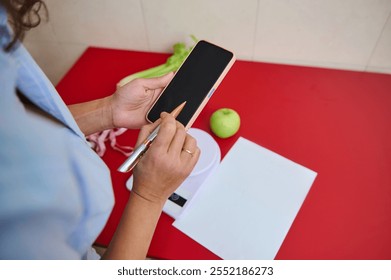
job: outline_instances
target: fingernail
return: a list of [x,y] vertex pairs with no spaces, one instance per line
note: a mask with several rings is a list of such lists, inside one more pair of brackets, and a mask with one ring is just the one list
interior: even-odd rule
[[166,112],[162,112],[160,115],[160,118],[164,118],[168,115],[170,114]]

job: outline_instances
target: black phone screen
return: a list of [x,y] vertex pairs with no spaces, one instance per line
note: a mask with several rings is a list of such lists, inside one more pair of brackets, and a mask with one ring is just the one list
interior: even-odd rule
[[186,105],[176,119],[186,126],[209,93],[212,94],[211,89],[224,71],[227,66],[233,58],[233,53],[213,44],[203,41],[199,41],[182,65],[172,80],[165,89],[157,101],[151,109],[148,115],[148,119],[153,122],[160,118],[161,111],[170,112],[186,100]]

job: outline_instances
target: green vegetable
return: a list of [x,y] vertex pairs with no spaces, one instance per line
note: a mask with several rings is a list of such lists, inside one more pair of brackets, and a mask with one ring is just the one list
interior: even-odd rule
[[[170,72],[177,70],[190,52],[194,46],[186,47],[186,43],[181,43],[176,43],[173,47],[173,54],[168,58],[164,64],[132,74],[122,79],[118,82],[117,87],[120,87],[126,84],[135,79],[140,78],[152,78],[162,76]],[[198,41],[192,34],[191,37],[195,43]]]

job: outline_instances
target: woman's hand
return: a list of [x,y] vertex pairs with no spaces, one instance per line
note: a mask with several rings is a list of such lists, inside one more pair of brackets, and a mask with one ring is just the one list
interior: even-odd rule
[[137,129],[146,124],[146,113],[153,103],[173,77],[173,73],[168,74],[159,78],[143,79],[136,79],[123,86],[110,96],[92,101],[70,105],[68,107],[81,130],[86,136],[109,129],[116,128],[122,128]]
[[154,130],[157,125],[161,125],[157,136],[147,152],[143,156],[133,171],[134,176],[132,193],[125,208],[119,225],[103,258],[114,259],[144,259],[146,255],[155,229],[163,207],[167,199],[188,176],[193,169],[200,155],[200,151],[194,138],[187,134],[183,125],[176,121],[173,116],[167,113],[162,113],[161,118],[153,124],[143,126],[140,132],[137,145],[144,141],[149,134]]
[[143,125],[147,124],[146,115],[148,110],[164,88],[171,80],[173,76],[173,72],[161,77],[148,79],[136,79],[117,89],[117,91],[111,96],[112,119],[114,127],[123,127],[133,129],[139,128]]
[[187,133],[183,125],[174,119],[174,117],[167,113],[161,113],[161,119],[153,124],[144,126],[140,132],[137,145],[141,143],[153,130],[160,123],[160,129],[158,135],[148,150],[133,171],[134,179],[133,189],[134,193],[149,201],[164,204],[168,198],[190,174],[199,158],[200,152],[195,139]]

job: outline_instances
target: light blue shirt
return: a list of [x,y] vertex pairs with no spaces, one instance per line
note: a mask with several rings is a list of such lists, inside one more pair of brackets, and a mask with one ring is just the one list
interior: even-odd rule
[[[112,209],[114,201],[109,170],[101,159],[89,146],[68,109],[50,82],[22,45],[17,46],[12,52],[4,52],[3,47],[11,40],[5,10],[0,5],[0,259],[83,259],[98,256],[91,251],[91,246],[103,228]],[[16,94],[16,87],[37,106],[54,117],[58,122],[49,119],[26,109]]]

